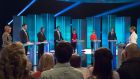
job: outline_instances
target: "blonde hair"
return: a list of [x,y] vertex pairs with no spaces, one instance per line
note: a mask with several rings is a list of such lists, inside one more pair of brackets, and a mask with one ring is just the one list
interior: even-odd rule
[[4,28],[5,32],[9,32],[9,28],[10,29],[12,28],[8,25],[7,24]]
[[38,70],[41,71],[49,70],[49,69],[53,68],[54,64],[54,61],[53,54],[49,53],[45,54],[43,54],[40,59],[39,62],[39,66]]
[[132,26],[129,28],[133,30],[136,31],[136,27],[135,26]]
[[27,69],[27,63],[28,65],[27,57],[26,57],[24,48],[22,44],[23,43],[17,42],[16,43],[9,45],[2,49],[2,51],[0,53],[0,79],[29,79],[26,77],[29,77],[28,71],[29,72]]

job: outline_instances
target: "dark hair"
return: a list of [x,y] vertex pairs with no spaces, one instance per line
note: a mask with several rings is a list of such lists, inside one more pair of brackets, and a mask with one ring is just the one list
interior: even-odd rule
[[112,73],[112,61],[113,57],[111,51],[109,49],[105,48],[101,48],[96,50],[94,55],[95,57],[95,62],[94,66],[93,75],[94,75],[98,78],[96,79],[112,79],[113,78]]
[[28,24],[22,24],[22,28],[23,27]]
[[72,55],[71,60],[70,58],[70,63],[72,67],[78,68],[81,67],[81,59],[79,55]]
[[72,55],[73,51],[73,49],[70,43],[66,42],[61,42],[57,45],[59,46],[56,46],[55,52],[55,56],[58,62],[60,63],[64,63],[69,62],[70,59]]
[[60,28],[60,26],[57,26],[56,29]]
[[42,27],[41,26],[41,31],[46,28]]

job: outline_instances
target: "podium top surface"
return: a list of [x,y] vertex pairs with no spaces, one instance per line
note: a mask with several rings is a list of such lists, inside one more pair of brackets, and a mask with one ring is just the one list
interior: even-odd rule
[[31,43],[33,42],[29,42],[22,45],[25,46],[29,46],[41,44],[47,44],[49,42],[39,42]]
[[92,40],[92,42],[101,42],[101,40]]
[[108,42],[117,42],[117,40],[108,40]]

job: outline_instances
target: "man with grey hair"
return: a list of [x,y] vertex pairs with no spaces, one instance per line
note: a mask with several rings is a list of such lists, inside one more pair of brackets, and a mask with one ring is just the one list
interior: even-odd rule
[[124,56],[126,60],[127,61],[124,61],[118,70],[119,76],[120,74],[120,79],[140,79],[140,52],[137,44],[133,43],[130,43],[132,44],[127,45],[125,49]]

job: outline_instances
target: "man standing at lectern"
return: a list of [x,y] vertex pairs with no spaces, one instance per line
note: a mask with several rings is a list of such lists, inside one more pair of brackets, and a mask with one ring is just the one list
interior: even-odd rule
[[[45,42],[46,40],[45,33],[44,35],[45,28],[43,27],[41,27],[40,31],[37,35],[38,39],[38,42]],[[39,44],[38,47],[38,58],[39,60],[42,55],[43,55],[44,51],[44,44]]]
[[63,38],[60,31],[60,27],[58,26],[57,26],[55,31],[54,34],[54,40],[55,48],[57,44],[58,46],[59,41],[63,40]]
[[[116,34],[114,30],[114,27],[113,29],[112,27],[111,32],[109,32],[108,39],[109,40],[117,40]],[[109,48],[111,48],[111,45],[109,41]]]
[[[27,32],[27,24],[23,24],[22,26],[22,30],[20,32],[20,41],[24,44],[28,42],[29,42],[29,36]],[[28,46],[25,46],[25,50],[26,56],[28,51]]]

